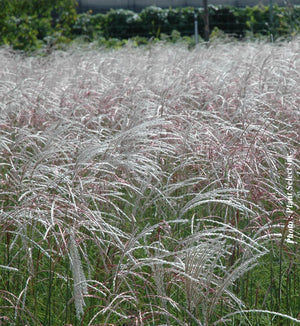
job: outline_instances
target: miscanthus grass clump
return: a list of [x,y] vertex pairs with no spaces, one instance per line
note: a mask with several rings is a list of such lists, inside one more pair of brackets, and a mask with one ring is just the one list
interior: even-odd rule
[[278,44],[214,44],[208,48],[200,46],[191,51],[177,45],[156,45],[143,48],[126,47],[120,50],[79,50],[57,51],[46,57],[25,57],[3,48],[0,52],[0,325],[293,325],[298,323],[300,308],[299,229],[300,53],[299,42]]

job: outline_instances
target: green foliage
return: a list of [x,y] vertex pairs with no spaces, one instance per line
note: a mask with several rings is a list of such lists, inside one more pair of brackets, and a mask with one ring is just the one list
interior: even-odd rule
[[40,47],[45,38],[57,33],[61,36],[67,37],[71,37],[71,28],[74,24],[77,18],[76,7],[76,2],[73,0],[53,0],[49,1],[25,0],[4,0],[1,1],[0,20],[0,44],[6,44],[11,46],[16,49],[25,50],[33,50]]
[[140,17],[143,23],[142,26],[142,30],[141,30],[143,34],[150,36],[158,37],[161,33],[165,33],[169,31],[168,12],[168,11],[155,6],[151,6],[146,8],[140,13]]
[[295,34],[299,32],[300,12],[300,6],[296,6],[292,7],[288,6],[284,8],[276,6],[275,5],[274,11],[277,15],[274,15],[273,28],[277,31],[279,35],[290,35],[294,36]]
[[92,15],[89,14],[91,13],[87,13],[79,15],[75,23],[72,28],[73,33],[76,35],[82,35],[86,36],[91,39],[93,39],[94,38],[95,28],[94,24],[92,24]]
[[2,39],[5,44],[11,44],[16,49],[20,49],[29,50],[38,46],[38,39],[37,37],[39,33],[37,26],[35,26],[36,19],[34,17],[22,15],[23,16],[17,17],[13,16],[5,20],[5,27],[3,27],[2,32],[4,34]]
[[111,38],[107,39],[105,38],[101,38],[98,40],[98,44],[105,47],[117,49],[120,48],[126,44],[127,44],[127,40],[121,40],[117,38]]
[[[172,26],[172,30],[177,30],[184,36],[189,36],[194,34],[194,8],[192,8],[186,7],[188,8],[183,8],[180,10],[178,10],[179,18],[179,22],[177,26],[175,25]],[[201,35],[202,33],[203,27],[204,25],[202,17],[203,13],[203,9],[199,9],[197,10],[198,16],[198,28],[200,32]]]
[[180,40],[181,36],[181,33],[176,30],[174,30],[171,32],[171,36],[170,34],[172,42],[175,43]]
[[210,29],[212,30],[216,27],[223,32],[228,34],[232,34],[239,37],[244,36],[245,31],[246,13],[244,9],[231,7],[232,6],[210,6],[209,11]]
[[148,39],[145,37],[140,36],[137,36],[130,38],[130,41],[134,43],[135,46],[146,45],[149,43]]
[[214,27],[214,28],[211,33],[210,36],[210,41],[218,40],[220,39],[224,40],[226,38],[226,34],[221,30],[217,27]]
[[[97,35],[96,30],[102,30],[103,34],[106,39],[113,38],[127,39],[135,36],[153,38],[161,38],[174,41],[174,37],[169,37],[173,31],[178,31],[182,37],[190,36],[194,34],[194,17],[195,9],[190,7],[163,9],[155,6],[151,6],[146,8],[139,13],[124,9],[112,10],[101,16],[100,23],[98,18],[96,23],[92,23],[92,15],[88,14],[84,14],[78,15],[78,19],[73,28],[76,33],[89,36],[93,35]],[[258,5],[253,7],[241,8],[232,7],[227,6],[209,6],[209,18],[211,31],[216,28],[223,33],[239,38],[244,37],[250,34],[257,36],[262,35],[284,36],[295,35],[299,29],[299,23],[300,11],[297,6],[291,7],[278,7],[276,4],[273,9],[273,17],[271,21],[270,10],[268,6]],[[199,36],[204,37],[204,31],[203,8],[196,8],[198,23]]]
[[259,5],[261,6],[255,6],[252,8],[247,7],[245,10],[246,10],[247,21],[246,24],[248,30],[255,34],[261,34],[263,35],[268,34],[270,25],[269,24],[269,8],[264,6]]
[[[76,7],[77,3],[73,0],[32,1],[28,0],[5,0],[0,2],[0,44],[7,44],[16,49],[31,51],[46,45],[52,47],[57,44],[68,43],[74,38],[79,37],[88,41],[100,40],[103,44],[103,36],[106,40],[113,39],[126,39],[137,37],[156,39],[164,39],[172,42],[185,39],[194,35],[194,15],[196,10],[198,22],[199,37],[204,37],[204,20],[202,8],[176,8],[164,9],[154,6],[147,7],[139,13],[123,9],[112,9],[105,14],[94,14],[90,11],[86,13],[76,14]],[[209,6],[210,31],[219,31],[220,36],[229,35],[237,38],[269,36],[275,37],[294,37],[299,31],[300,7],[294,6],[280,7],[274,4],[272,16],[269,6],[258,5],[253,7],[239,8],[223,5],[219,6]],[[170,36],[174,30],[180,33],[180,37]],[[116,41],[107,41],[115,47]]]
[[108,37],[115,38],[127,38],[133,36],[137,34],[141,27],[141,19],[139,15],[130,10],[118,9],[117,10],[111,9],[105,16],[103,30],[105,37],[110,38]]

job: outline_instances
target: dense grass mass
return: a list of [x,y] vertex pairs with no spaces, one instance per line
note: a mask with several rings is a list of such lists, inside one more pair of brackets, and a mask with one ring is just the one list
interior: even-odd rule
[[[298,323],[300,309],[299,226],[300,45],[296,40],[290,43],[274,44],[242,43],[199,46],[190,51],[178,45],[155,44],[140,48],[125,47],[119,50],[79,50],[57,51],[46,57],[25,57],[5,49],[0,50],[0,236],[0,325],[294,325]],[[286,205],[293,203],[288,215]]]

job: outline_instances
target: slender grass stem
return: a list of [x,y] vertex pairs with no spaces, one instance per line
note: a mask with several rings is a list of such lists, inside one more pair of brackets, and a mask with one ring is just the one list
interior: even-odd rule
[[52,261],[51,257],[49,257],[48,262],[48,291],[46,308],[45,315],[44,324],[50,326],[52,325],[51,312],[52,294],[52,283],[53,279],[52,266]]

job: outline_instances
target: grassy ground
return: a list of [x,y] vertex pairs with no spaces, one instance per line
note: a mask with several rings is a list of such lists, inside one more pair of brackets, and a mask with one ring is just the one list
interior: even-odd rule
[[25,57],[5,49],[0,50],[0,281],[0,325],[285,325],[297,325],[300,310],[299,223],[300,50],[298,41],[278,44],[248,43],[200,45],[192,50],[176,45],[155,44],[141,48],[124,47],[118,50],[80,50],[72,48],[65,52],[57,51],[46,57]]

